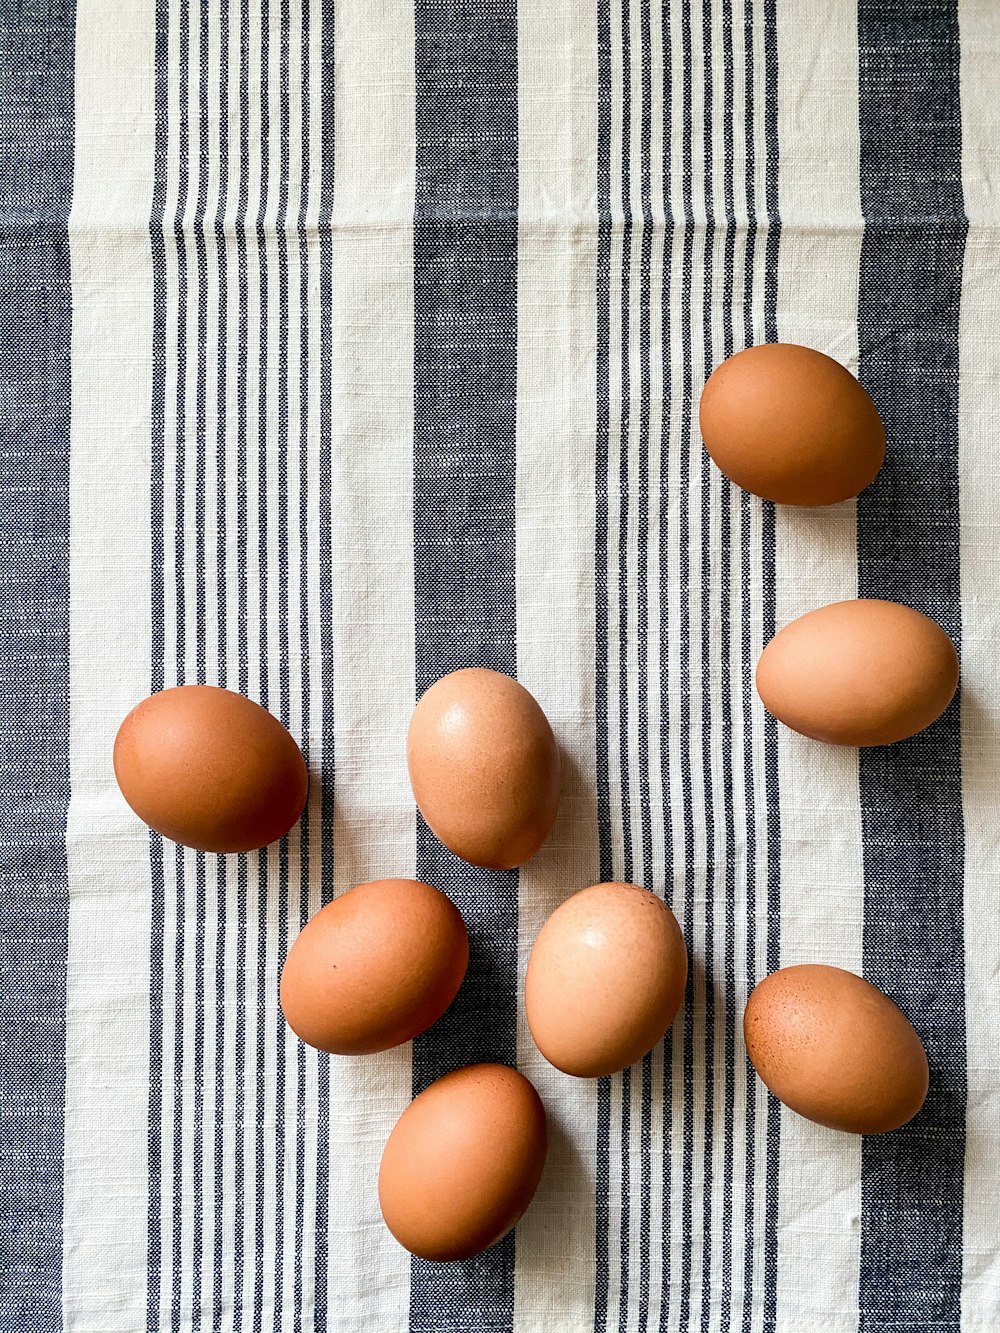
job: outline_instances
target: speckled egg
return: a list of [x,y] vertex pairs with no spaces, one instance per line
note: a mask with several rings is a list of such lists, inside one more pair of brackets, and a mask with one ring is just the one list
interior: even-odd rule
[[470,952],[464,921],[455,905],[435,887],[412,879],[386,879],[356,886],[322,908],[305,926],[290,949],[282,971],[280,991],[282,1009],[288,1023],[304,1042],[325,1052],[353,1055],[382,1051],[411,1039],[434,1023],[451,1004],[465,975]]
[[853,973],[832,966],[807,964],[783,968],[762,980],[749,997],[744,1017],[744,1033],[748,1054],[759,1076],[776,1097],[800,1115],[831,1128],[857,1133],[879,1133],[900,1127],[918,1113],[928,1091],[928,1061],[917,1033],[900,1009],[874,985]]

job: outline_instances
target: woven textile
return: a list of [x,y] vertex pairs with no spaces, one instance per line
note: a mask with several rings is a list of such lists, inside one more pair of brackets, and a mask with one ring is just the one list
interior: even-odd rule
[[[989,0],[333,0],[8,0],[0,6],[0,364],[3,772],[0,906],[0,1333],[645,1333],[995,1333],[1000,1327],[1000,915],[1000,525],[995,466],[1000,399],[1000,8]],[[277,1007],[281,960],[307,917],[351,884],[386,875],[426,878],[454,897],[469,924],[473,960],[456,1005],[413,1045],[362,1060],[321,1057],[295,1040]],[[384,1139],[413,1094],[449,1068],[483,1058],[519,1065],[549,1110],[551,1153],[538,1196],[514,1234],[478,1259],[444,1266],[411,1260],[381,1225],[374,1183]],[[284,843],[245,858],[199,855],[148,834],[116,791],[110,747],[123,714],[150,691],[201,680],[257,698],[300,740],[312,777],[307,815]],[[519,988],[530,946],[546,915],[573,889],[611,877],[645,884],[672,903],[694,959],[685,1006],[664,1045],[613,1079],[574,1081],[545,1064],[525,1028]],[[565,755],[564,799],[550,843],[518,873],[475,870],[447,853],[414,812],[403,745],[413,702],[439,674],[472,663],[515,674],[546,708]],[[805,1122],[771,1100],[747,1063],[740,1023],[748,989],[778,965],[820,960],[865,973],[909,1014],[929,1052],[932,1088],[923,1111],[901,1131],[861,1140]],[[873,395],[888,430],[886,467],[861,499],[817,512],[773,508],[729,485],[707,460],[697,428],[697,397],[714,364],[765,339],[808,343],[850,366]],[[964,688],[943,719],[910,742],[861,752],[808,742],[767,717],[752,686],[756,658],[777,627],[824,602],[883,595],[929,612],[960,646]]]

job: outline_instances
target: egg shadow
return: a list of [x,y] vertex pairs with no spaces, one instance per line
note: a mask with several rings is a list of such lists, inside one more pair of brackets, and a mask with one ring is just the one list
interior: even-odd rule
[[[561,778],[560,806],[552,830],[539,852],[526,863],[531,879],[532,914],[543,920],[562,902],[574,893],[600,880],[600,850],[596,833],[597,811],[596,780],[590,768],[582,765],[560,744]],[[581,857],[581,848],[591,845],[590,858]],[[567,859],[574,868],[567,872]]]
[[[581,1178],[586,1178],[592,1188],[594,1181],[594,1170],[580,1150],[576,1135],[561,1120],[558,1108],[547,1106],[548,1152],[540,1183],[523,1221],[518,1224],[518,1270],[543,1282],[549,1272],[553,1256],[562,1252],[566,1218],[558,1202],[568,1194],[579,1199]],[[596,1108],[596,1086],[592,1083],[590,1091]]]

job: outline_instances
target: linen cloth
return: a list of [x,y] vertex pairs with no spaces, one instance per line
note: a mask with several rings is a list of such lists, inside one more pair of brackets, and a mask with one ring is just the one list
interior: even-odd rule
[[[1000,701],[995,435],[1000,403],[999,12],[991,0],[663,0],[155,0],[11,0],[3,6],[0,310],[3,476],[4,808],[0,1331],[282,1330],[578,1333],[582,1330],[995,1331],[1000,1325],[1000,1039],[997,1025]],[[410,1046],[362,1061],[317,1056],[286,1030],[277,1001],[280,963],[305,919],[350,884],[386,875],[429,878],[460,903],[473,939],[469,980],[446,1019]],[[411,1096],[444,1070],[481,1058],[519,1065],[546,1100],[552,1145],[540,1192],[512,1237],[464,1265],[412,1262],[381,1225],[374,1186],[382,1143]],[[303,746],[313,779],[306,817],[283,844],[249,857],[198,856],[148,834],[116,792],[110,750],[120,718],[150,691],[195,680],[243,691],[279,715]],[[531,942],[549,911],[572,890],[608,877],[642,882],[673,904],[693,958],[687,1001],[666,1042],[625,1074],[597,1082],[568,1079],[544,1063],[524,1026],[519,987]],[[567,761],[561,814],[545,850],[517,873],[478,872],[445,853],[415,815],[403,756],[413,701],[439,674],[470,663],[515,673],[547,710]],[[774,967],[812,959],[866,973],[909,1013],[929,1051],[932,1090],[918,1119],[897,1133],[863,1140],[821,1129],[778,1107],[748,1068],[739,1025],[748,990]],[[860,500],[815,512],[775,509],[731,487],[707,461],[696,425],[699,390],[714,364],[746,344],[775,339],[820,347],[857,373],[879,406],[889,435],[885,469]],[[924,735],[886,750],[828,749],[776,726],[755,697],[752,669],[775,628],[816,605],[861,594],[902,600],[938,618],[962,652],[961,698]]]

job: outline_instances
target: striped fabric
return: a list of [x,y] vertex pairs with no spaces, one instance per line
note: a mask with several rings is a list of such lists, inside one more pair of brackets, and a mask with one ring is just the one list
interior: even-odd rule
[[[1000,515],[994,494],[1000,390],[1000,10],[993,0],[415,0],[54,0],[0,5],[0,316],[3,782],[0,978],[0,1333],[710,1333],[995,1333],[1000,1327],[1000,915]],[[473,963],[455,1007],[413,1045],[360,1061],[317,1056],[286,1030],[277,1001],[280,963],[302,923],[349,884],[385,875],[426,877],[453,896],[469,922]],[[447,1069],[478,1058],[518,1064],[549,1109],[551,1150],[540,1193],[514,1235],[477,1260],[441,1266],[410,1259],[381,1225],[374,1186],[383,1141],[410,1097]],[[284,843],[245,858],[201,855],[149,835],[117,795],[109,759],[117,722],[150,691],[201,680],[257,698],[300,738],[313,777],[307,815]],[[518,990],[534,934],[566,894],[603,877],[643,882],[673,904],[694,959],[686,1005],[666,1042],[624,1074],[596,1082],[569,1080],[544,1062],[526,1031]],[[448,855],[415,814],[402,746],[413,701],[441,673],[471,663],[516,674],[546,708],[566,756],[563,808],[548,846],[519,872],[480,872]],[[890,442],[886,468],[860,500],[815,513],[775,509],[730,486],[707,461],[697,428],[697,397],[712,366],[747,344],[776,339],[818,346],[857,372],[880,406]],[[749,988],[778,965],[823,960],[867,974],[910,1014],[931,1057],[931,1094],[910,1127],[863,1141],[819,1128],[770,1100],[747,1064],[739,1024]],[[755,660],[775,629],[809,608],[854,595],[891,597],[930,612],[960,645],[964,690],[940,723],[907,743],[861,753],[808,742],[767,718],[752,687]]]

